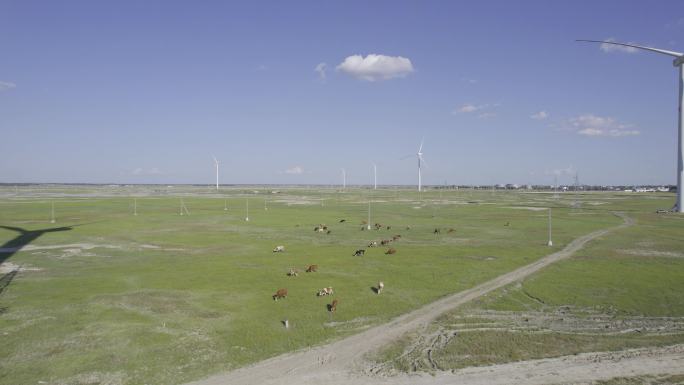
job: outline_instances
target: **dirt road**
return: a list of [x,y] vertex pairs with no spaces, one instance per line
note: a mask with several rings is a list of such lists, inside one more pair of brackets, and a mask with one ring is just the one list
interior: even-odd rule
[[465,291],[448,296],[386,323],[330,344],[282,355],[228,373],[217,375],[188,385],[259,384],[416,384],[421,383],[444,384],[471,378],[473,384],[496,383],[512,383],[515,374],[526,383],[530,383],[527,374],[534,375],[533,369],[537,368],[541,383],[548,383],[555,373],[576,373],[564,378],[581,379],[581,373],[595,374],[600,378],[601,368],[605,367],[605,373],[613,377],[623,369],[620,365],[637,366],[640,374],[668,372],[676,363],[682,373],[684,349],[673,352],[666,359],[657,355],[649,356],[651,365],[644,365],[641,361],[636,365],[634,357],[611,363],[602,364],[590,369],[578,367],[579,361],[558,359],[533,361],[496,366],[497,370],[491,372],[493,367],[481,368],[470,368],[455,373],[443,372],[436,376],[404,375],[393,377],[363,376],[368,365],[363,356],[397,339],[407,332],[428,324],[440,315],[472,300],[511,283],[521,280],[551,264],[568,257],[580,249],[588,242],[617,229],[631,225],[633,220],[618,213],[624,220],[622,225],[597,231],[575,239],[562,250],[544,257],[532,263]]

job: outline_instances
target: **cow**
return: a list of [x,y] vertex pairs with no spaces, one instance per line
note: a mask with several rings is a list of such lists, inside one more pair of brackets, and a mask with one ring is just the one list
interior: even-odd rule
[[435,228],[433,232],[435,234],[440,234],[441,232],[441,230],[439,228]]
[[318,226],[317,225],[314,229],[315,232],[319,232],[320,233],[324,232],[324,229],[322,227]]
[[284,246],[280,245],[278,246],[276,246],[273,250],[273,252],[281,252],[285,251],[285,250]]
[[363,256],[365,253],[365,249],[359,249],[355,251],[354,256]]
[[293,277],[297,277],[298,275],[298,270],[295,268],[290,268],[287,274],[287,276]]
[[388,244],[392,241],[388,240],[382,240],[381,242],[381,246],[382,244],[383,246]]
[[384,288],[384,282],[381,281],[379,282],[378,283],[376,291],[376,294],[380,294],[381,292]]
[[332,295],[334,294],[333,289],[332,287],[326,287],[322,289],[317,293],[317,296],[323,296]]
[[319,265],[314,264],[313,265],[309,265],[306,270],[307,273],[312,272],[317,272],[318,266]]
[[401,238],[401,235],[396,235],[392,237],[392,241],[393,240],[395,241]]
[[368,246],[369,248],[372,247],[377,247],[378,245],[377,241],[374,241],[370,242]]
[[328,305],[328,308],[329,312],[334,313],[336,310],[338,304],[338,300],[336,299],[334,300],[333,300],[331,304]]
[[346,222],[346,219],[341,219],[340,218],[339,223],[343,223]]
[[387,231],[388,230],[391,230],[391,226],[387,225],[389,226],[386,226]]
[[286,288],[279,288],[276,293],[272,296],[273,300],[277,301],[279,299],[288,297],[287,296],[288,292]]
[[386,252],[385,254],[394,254],[398,251],[397,250],[393,248],[389,248]]
[[450,229],[446,232],[451,233],[452,233],[456,230],[453,228],[448,228]]
[[327,230],[326,234],[328,235],[331,234],[331,230]]

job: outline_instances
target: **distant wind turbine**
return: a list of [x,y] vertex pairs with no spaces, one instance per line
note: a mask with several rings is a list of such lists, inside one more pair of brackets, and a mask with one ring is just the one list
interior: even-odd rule
[[576,40],[582,42],[587,42],[616,45],[630,47],[643,50],[662,54],[674,57],[673,65],[679,69],[679,85],[678,126],[678,152],[677,175],[677,195],[674,210],[681,213],[684,212],[684,205],[682,188],[682,184],[684,176],[684,122],[682,117],[682,113],[684,109],[684,54],[677,52],[655,48],[648,47],[631,44],[621,43],[610,41],[586,40]]
[[377,166],[374,162],[373,164],[374,176],[374,190],[377,190]]
[[418,192],[422,191],[422,181],[421,168],[421,164],[425,162],[423,158],[423,153],[422,151],[424,140],[421,140],[421,143],[418,150],[417,154],[416,154],[418,162]]
[[343,189],[346,189],[346,171],[343,167],[341,170],[343,179]]
[[218,192],[219,188],[219,162],[216,157],[212,155],[212,159],[213,158],[216,171],[216,189]]

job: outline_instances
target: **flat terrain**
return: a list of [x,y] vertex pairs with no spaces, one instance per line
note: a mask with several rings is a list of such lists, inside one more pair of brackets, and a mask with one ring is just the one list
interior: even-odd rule
[[[0,384],[34,383],[77,384],[171,384],[192,381],[292,351],[336,341],[372,328],[454,293],[463,293],[565,248],[575,238],[620,225],[624,221],[612,213],[619,210],[640,221],[640,215],[671,204],[671,195],[583,194],[579,197],[538,193],[460,191],[417,193],[404,190],[363,190],[247,189],[223,189],[219,195],[206,188],[131,187],[127,188],[71,187],[25,188],[4,190],[0,202],[0,230],[2,269],[0,329],[4,335],[0,353]],[[386,256],[386,248],[368,248],[364,257],[352,257],[355,250],[400,233],[402,237],[390,245],[398,253]],[[390,372],[402,370],[401,360],[389,356],[402,348],[395,345],[378,365]],[[663,216],[675,242],[681,242],[679,216]],[[553,207],[554,247],[547,247],[547,207]],[[370,199],[372,203],[371,223],[383,224],[381,230],[361,230]],[[288,298],[275,302],[270,296],[279,288],[288,288]],[[643,245],[639,248],[623,247],[629,254],[639,250],[676,252]],[[336,293],[331,297],[317,297],[315,292],[331,285]],[[326,308],[333,298],[340,302],[334,315]],[[386,288],[379,296],[371,288],[383,280]],[[303,273],[308,264],[319,264],[318,273]],[[326,224],[331,233],[314,232],[315,226]],[[637,311],[651,302],[648,298],[633,304]],[[673,343],[648,339],[642,346]],[[289,268],[299,268],[299,277],[287,277]],[[50,223],[51,206],[54,202],[56,223]],[[284,253],[271,252],[276,245],[285,245]],[[614,302],[614,292],[605,295],[606,303]],[[581,208],[572,208],[575,199],[582,199]],[[560,297],[558,307],[568,305],[568,299]],[[542,294],[551,290],[548,285],[539,287]],[[641,238],[643,229],[628,237]],[[180,216],[181,199],[187,210]],[[248,200],[250,221],[245,221]],[[675,264],[672,275],[682,270]],[[593,294],[591,287],[581,296]]]

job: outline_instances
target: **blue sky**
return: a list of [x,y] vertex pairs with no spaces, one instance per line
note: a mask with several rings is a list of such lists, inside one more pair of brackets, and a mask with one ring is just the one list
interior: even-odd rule
[[37,2],[0,0],[0,153],[0,182],[213,183],[213,153],[221,162],[221,183],[341,183],[341,167],[347,170],[348,184],[367,184],[372,180],[372,162],[377,162],[379,184],[416,184],[416,159],[400,159],[415,152],[424,137],[424,184],[552,183],[554,174],[568,184],[577,170],[581,182],[595,184],[674,184],[676,175],[677,75],[669,56],[603,49],[598,44],[576,43],[575,39],[610,39],[684,52],[684,4],[680,1],[636,2],[623,1],[429,2],[375,1],[248,2],[92,1]]

